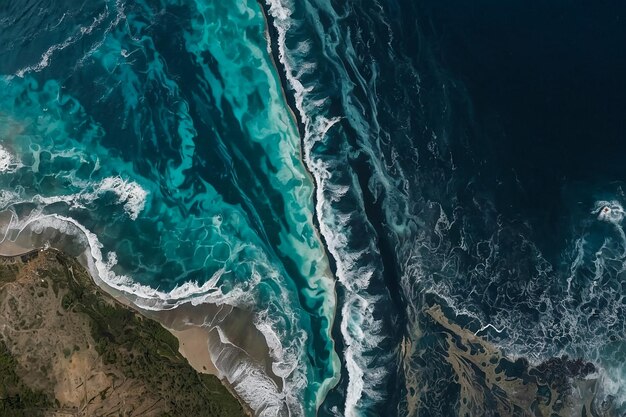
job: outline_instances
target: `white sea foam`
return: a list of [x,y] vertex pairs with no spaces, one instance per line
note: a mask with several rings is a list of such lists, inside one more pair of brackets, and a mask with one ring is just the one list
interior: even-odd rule
[[[33,72],[39,72],[49,65],[54,54],[65,49],[81,40],[84,36],[92,33],[96,28],[100,26],[105,19],[110,15],[108,5],[106,5],[104,10],[97,16],[94,19],[90,25],[85,27],[80,27],[78,33],[70,36],[62,42],[50,46],[41,56],[39,62],[19,69],[15,72],[15,76],[22,78],[28,73]],[[106,31],[106,34],[113,27],[117,25],[125,16],[124,14],[123,5],[120,0],[117,0],[115,5],[116,9],[116,17]]]
[[[169,291],[163,291],[135,282],[128,276],[124,274],[118,274],[113,270],[117,264],[117,255],[113,252],[103,253],[103,246],[95,234],[73,218],[56,214],[42,215],[38,214],[25,220],[15,222],[9,226],[18,233],[22,233],[30,229],[37,233],[42,233],[44,229],[49,228],[56,230],[64,235],[77,237],[85,242],[89,269],[95,280],[100,280],[115,289],[134,297],[133,301],[140,307],[150,310],[157,310],[170,309],[185,302],[190,302],[194,304],[211,303],[217,304],[240,305],[249,298],[243,290],[235,288],[227,294],[223,293],[220,287],[216,285],[224,270],[219,270],[202,285],[195,282],[187,282]],[[256,284],[260,280],[260,276],[255,276]]]
[[33,72],[38,72],[48,66],[52,56],[54,52],[62,50],[66,48],[75,42],[74,37],[70,37],[61,43],[50,46],[42,55],[39,62],[35,64],[21,68],[15,73],[18,77],[23,78],[26,73]]
[[623,405],[626,404],[626,373],[622,366],[607,369],[601,368],[598,373],[588,376],[588,378],[594,378],[598,377],[601,381],[601,386],[602,394],[606,396],[612,396],[617,404]]
[[14,172],[20,165],[16,158],[8,151],[0,145],[0,174]]
[[3,209],[11,205],[15,204],[28,202],[35,203],[42,207],[48,205],[61,202],[66,203],[72,209],[81,209],[108,193],[112,193],[116,195],[116,203],[122,205],[125,211],[131,220],[136,220],[145,207],[148,192],[140,186],[137,182],[124,179],[118,176],[113,177],[108,177],[99,182],[93,183],[85,183],[83,191],[71,194],[54,196],[43,196],[38,194],[29,199],[24,199],[21,194],[15,191],[8,191],[4,190],[0,191],[0,209]]
[[597,201],[592,212],[592,213],[597,215],[598,220],[610,223],[615,226],[615,231],[619,234],[622,245],[622,256],[626,256],[626,233],[622,225],[626,213],[620,203],[615,200],[610,201]]
[[[272,373],[282,379],[284,383],[280,398],[288,408],[291,416],[299,416],[304,414],[302,399],[302,392],[310,387],[301,364],[308,361],[305,349],[303,349],[307,342],[307,333],[302,330],[295,334],[290,334],[288,338],[283,334],[279,334],[276,329],[285,329],[284,318],[273,314],[266,310],[255,313],[254,326],[263,334],[272,362]],[[288,295],[283,292],[284,305],[289,305]]]
[[279,337],[273,329],[268,316],[260,314],[255,316],[254,326],[263,334],[271,355],[274,360],[273,367],[273,372],[278,376],[282,378],[289,376],[294,369],[296,364],[291,364],[288,369],[284,369],[281,365],[284,361],[284,349]]
[[[329,251],[335,260],[337,267],[336,275],[340,282],[353,291],[357,291],[369,282],[369,276],[361,280],[354,268],[358,255],[350,254],[346,247],[349,238],[342,232],[344,228],[334,227],[327,222],[332,219],[336,222],[347,223],[348,217],[339,218],[335,216],[328,200],[339,201],[348,191],[348,187],[339,187],[332,184],[330,167],[324,162],[311,156],[313,146],[324,138],[332,127],[338,123],[341,119],[318,116],[313,119],[309,117],[304,102],[306,94],[312,91],[312,87],[305,87],[298,78],[299,70],[294,71],[286,50],[286,35],[294,23],[291,18],[293,7],[289,0],[267,0],[269,11],[273,18],[273,22],[278,34],[278,48],[279,58],[285,69],[285,75],[294,93],[295,103],[305,128],[304,149],[304,160],[316,183],[316,215],[321,233],[324,237]],[[345,406],[345,417],[357,416],[357,405],[364,392],[364,365],[357,363],[357,358],[363,358],[363,340],[351,336],[350,322],[354,320],[355,315],[363,315],[363,321],[368,312],[348,311],[358,295],[354,293],[348,295],[343,308],[344,312],[341,325],[342,335],[346,344],[344,352],[348,373],[348,383]],[[325,398],[326,394],[338,381],[328,381],[327,386],[320,390],[318,404]],[[311,103],[312,108],[320,106],[323,102]]]
[[20,195],[16,192],[14,191],[0,190],[0,209],[7,207],[20,199]]
[[619,202],[614,200],[612,201],[599,201],[595,203],[592,213],[597,215],[598,220],[609,222],[617,225],[621,223],[624,218],[625,213],[623,208]]
[[[79,67],[83,65],[85,61],[89,58],[104,44],[105,40],[109,34],[120,22],[126,18],[123,0],[116,0],[115,6],[116,12],[116,16],[105,29],[100,40],[96,41],[91,47],[77,62],[77,66]],[[125,58],[127,58],[133,53],[128,53],[123,49],[119,54]],[[95,28],[95,22],[90,26],[94,26],[90,31],[91,32]]]
[[[362,394],[364,386],[364,372],[357,362],[354,354],[358,354],[353,347],[355,342],[350,335],[348,327],[348,320],[343,320],[341,326],[342,334],[348,346],[344,354],[349,377],[350,379],[346,396],[345,406],[346,416],[355,415],[354,409]],[[342,314],[346,317],[350,317],[349,305],[346,303],[342,309]]]
[[220,343],[210,346],[211,359],[225,375],[230,384],[234,387],[239,396],[252,408],[258,417],[286,417],[290,414],[285,408],[284,394],[278,388],[274,382],[265,373],[261,367],[250,360],[242,359],[246,357],[247,353],[230,341],[221,328],[216,327]]
[[95,192],[97,196],[107,192],[112,192],[116,194],[118,198],[117,201],[119,204],[123,204],[125,210],[132,220],[136,220],[138,216],[144,209],[148,192],[135,182],[126,180],[118,176],[114,177],[107,177],[98,184]]
[[3,147],[0,146],[0,172],[5,172],[9,170],[12,162],[12,155],[6,151]]

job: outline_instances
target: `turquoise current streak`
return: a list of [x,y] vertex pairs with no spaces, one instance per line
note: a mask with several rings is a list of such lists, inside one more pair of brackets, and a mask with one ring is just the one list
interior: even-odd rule
[[[324,250],[313,226],[313,185],[300,160],[299,138],[268,50],[264,18],[257,2],[180,1],[123,3],[118,1],[99,4],[81,14],[70,8],[63,19],[51,12],[50,20],[24,51],[24,58],[0,69],[5,75],[0,83],[0,170],[0,206],[14,219],[7,238],[29,239],[33,243],[57,243],[64,240],[50,228],[64,228],[65,233],[76,233],[79,226],[98,237],[102,259],[99,271],[110,284],[139,296],[136,302],[151,308],[169,308],[181,301],[226,303],[252,310],[271,347],[274,374],[285,381],[265,411],[310,416],[338,378],[339,366],[330,332],[335,308],[334,284]],[[250,387],[235,387],[246,400]]]

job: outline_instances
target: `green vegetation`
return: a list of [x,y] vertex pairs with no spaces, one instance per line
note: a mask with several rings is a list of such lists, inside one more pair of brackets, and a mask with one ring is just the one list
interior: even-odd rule
[[[245,416],[242,407],[216,376],[197,373],[178,351],[178,340],[158,323],[120,304],[94,284],[87,271],[74,260],[56,251],[48,251],[40,256],[46,257],[37,270],[39,279],[36,285],[46,288],[51,287],[56,297],[61,297],[62,314],[77,314],[85,324],[85,334],[90,332],[95,344],[95,349],[104,364],[121,371],[125,378],[134,380],[146,387],[148,393],[162,401],[164,413],[168,416],[226,417]],[[21,382],[16,369],[17,364],[6,345],[0,343],[0,416],[39,416],[46,410],[58,409],[59,405],[42,393],[33,391]],[[21,267],[8,263],[0,263],[0,294],[3,283],[14,281]],[[63,348],[62,355],[67,359],[82,349],[71,339]],[[110,393],[108,387],[97,396],[104,401]],[[51,364],[41,364],[36,369],[47,370]]]
[[44,393],[32,390],[24,384],[17,374],[17,364],[7,348],[5,343],[0,340],[0,416],[13,417],[35,417],[43,415],[43,410],[51,406],[52,402]]
[[17,274],[18,269],[18,265],[8,264],[0,264],[0,285],[10,282],[14,281]]

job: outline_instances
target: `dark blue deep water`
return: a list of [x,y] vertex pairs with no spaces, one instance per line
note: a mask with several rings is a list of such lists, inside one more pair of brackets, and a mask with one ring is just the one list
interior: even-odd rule
[[0,227],[2,252],[50,244],[81,256],[97,281],[146,309],[197,308],[210,335],[208,349],[221,374],[258,416],[620,416],[626,412],[626,239],[624,217],[626,169],[626,4],[617,1],[371,0],[115,0],[0,0]]

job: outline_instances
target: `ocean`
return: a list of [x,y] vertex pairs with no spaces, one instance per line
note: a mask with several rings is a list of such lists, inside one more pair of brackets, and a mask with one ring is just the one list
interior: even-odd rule
[[27,0],[0,3],[0,246],[57,247],[85,260],[95,279],[148,311],[213,305],[202,326],[212,329],[211,354],[217,369],[258,416],[617,416],[626,412],[626,333],[624,195],[626,168],[621,159],[625,132],[626,5],[615,1],[475,1],[185,0]]

